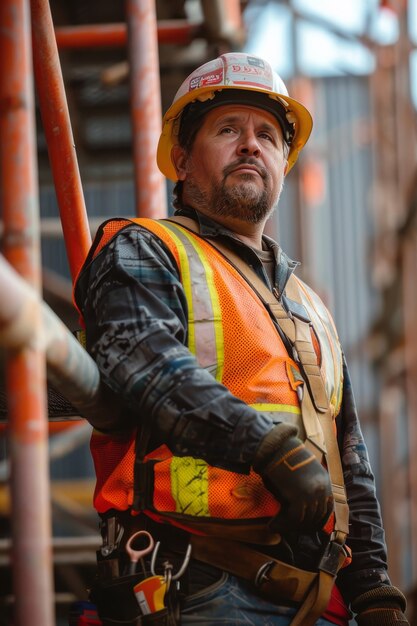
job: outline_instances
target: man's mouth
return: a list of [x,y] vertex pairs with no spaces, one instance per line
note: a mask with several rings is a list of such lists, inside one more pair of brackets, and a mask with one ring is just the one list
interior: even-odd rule
[[252,166],[246,165],[242,165],[233,169],[230,173],[230,174],[234,173],[245,174],[256,174],[260,176],[261,176],[261,174],[257,168]]
[[265,178],[265,173],[262,168],[260,168],[256,165],[249,163],[241,163],[237,164],[233,164],[225,169],[225,177],[229,175],[234,173],[241,174],[255,175],[256,174],[262,178]]

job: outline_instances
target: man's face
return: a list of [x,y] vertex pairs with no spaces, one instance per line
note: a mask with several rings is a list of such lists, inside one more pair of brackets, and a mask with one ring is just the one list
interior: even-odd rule
[[177,163],[179,179],[184,181],[184,202],[202,211],[214,216],[231,217],[245,222],[258,223],[265,221],[278,201],[282,186],[286,162],[284,154],[282,132],[278,123],[273,115],[261,109],[244,105],[225,105],[214,109],[205,116],[197,133],[191,152],[187,154],[183,151]]

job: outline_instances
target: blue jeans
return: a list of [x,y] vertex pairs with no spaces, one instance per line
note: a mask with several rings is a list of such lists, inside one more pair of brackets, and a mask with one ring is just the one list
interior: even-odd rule
[[[211,586],[193,595],[187,597],[181,615],[181,625],[186,626],[289,626],[297,610],[293,608],[278,606],[252,593],[245,583],[230,575],[224,574],[220,580]],[[324,619],[320,619],[316,622],[316,626],[335,626],[330,622]]]

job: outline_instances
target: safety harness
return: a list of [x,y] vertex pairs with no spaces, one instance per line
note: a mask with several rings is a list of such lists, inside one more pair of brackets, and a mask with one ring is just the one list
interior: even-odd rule
[[[194,558],[213,565],[255,583],[263,593],[275,601],[280,597],[288,598],[297,603],[302,603],[290,626],[313,626],[327,606],[337,573],[347,559],[344,546],[348,532],[349,511],[344,483],[343,472],[333,419],[333,409],[328,398],[311,338],[310,322],[289,314],[280,302],[252,269],[236,254],[217,240],[210,240],[211,245],[218,249],[249,283],[272,315],[293,348],[294,357],[300,364],[307,383],[307,393],[303,394],[300,407],[307,436],[306,445],[310,445],[319,458],[325,453],[334,499],[334,528],[328,545],[318,567],[318,573],[304,571],[272,559],[265,564],[265,556],[241,544],[196,535],[191,538]],[[286,297],[302,305],[297,280],[291,275],[286,287]],[[170,219],[195,233],[199,232],[195,220],[182,216],[176,216]],[[325,452],[320,442],[321,432],[324,438]]]

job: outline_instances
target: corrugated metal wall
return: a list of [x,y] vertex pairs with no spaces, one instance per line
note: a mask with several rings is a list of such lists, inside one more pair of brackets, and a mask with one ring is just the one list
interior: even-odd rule
[[[372,235],[372,154],[370,142],[370,111],[368,79],[362,76],[345,76],[314,80],[315,104],[313,133],[299,163],[288,177],[277,216],[279,236],[282,247],[291,255],[301,255],[299,274],[320,293],[334,316],[352,377],[357,402],[375,470],[378,470],[378,452],[376,427],[378,382],[372,369],[366,349],[367,336],[378,305],[378,296],[372,285],[369,246]],[[317,175],[323,179],[316,184],[323,187],[322,193],[312,199],[303,187],[303,171],[310,163],[315,164]],[[296,197],[301,197],[301,207],[297,209]]]
[[372,289],[368,247],[372,235],[371,196],[372,167],[371,158],[371,147],[367,141],[366,130],[369,126],[370,117],[367,79],[358,77],[345,77],[317,81],[316,85],[317,103],[315,131],[312,138],[312,149],[321,153],[325,166],[326,191],[322,204],[313,208],[312,233],[320,244],[313,247],[310,261],[314,268],[314,275],[319,285],[329,289],[329,304],[334,313],[355,384],[356,395],[359,406],[367,411],[374,406],[375,386],[366,366],[366,354],[363,349],[368,330],[372,320],[376,296]]

